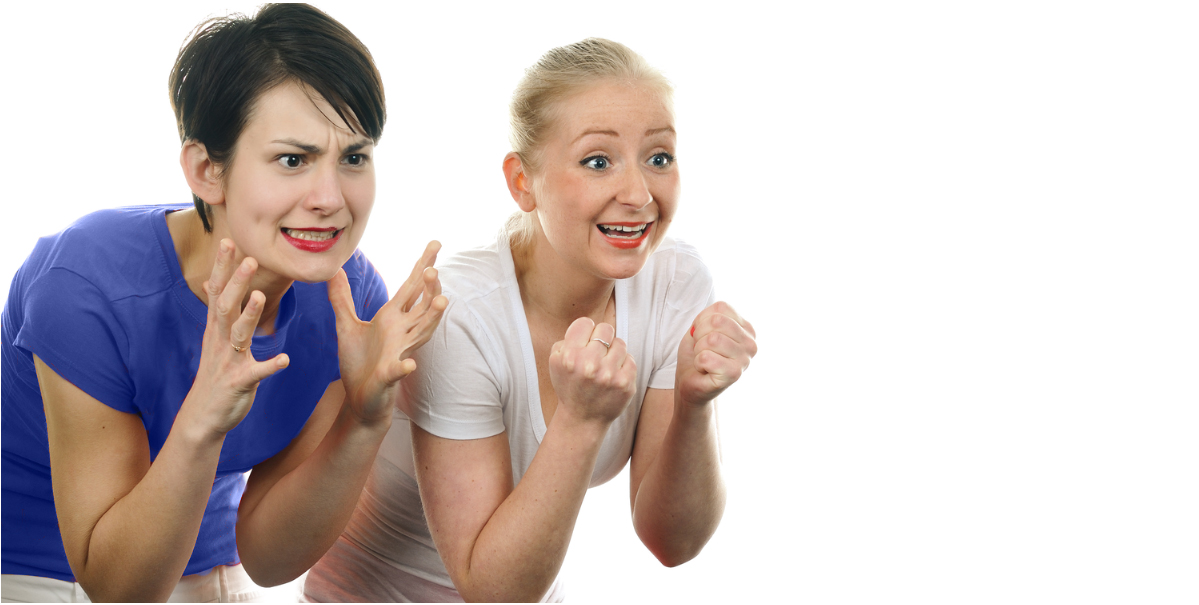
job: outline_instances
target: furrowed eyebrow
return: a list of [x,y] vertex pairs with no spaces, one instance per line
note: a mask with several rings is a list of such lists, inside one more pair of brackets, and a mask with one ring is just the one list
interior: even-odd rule
[[281,139],[272,141],[272,143],[280,143],[298,148],[309,154],[320,154],[324,151],[319,146],[303,143],[294,139]]
[[374,142],[367,140],[363,140],[347,146],[342,151],[342,155],[354,154],[364,148],[372,145]]

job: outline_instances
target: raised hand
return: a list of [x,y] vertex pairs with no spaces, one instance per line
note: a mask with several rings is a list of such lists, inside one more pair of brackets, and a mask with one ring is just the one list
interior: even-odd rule
[[751,324],[736,313],[731,306],[723,302],[716,302],[698,315],[691,328],[683,337],[678,350],[676,374],[676,396],[685,402],[700,404],[709,402],[740,378],[757,351],[756,335]]
[[559,402],[559,409],[567,409],[571,415],[581,420],[610,423],[618,417],[628,405],[636,386],[636,363],[627,352],[626,343],[615,337],[615,327],[606,323],[595,324],[591,319],[583,317],[576,320],[569,326],[564,339],[552,345],[549,361],[550,378]]
[[250,351],[251,341],[265,304],[265,297],[261,291],[252,291],[244,310],[240,307],[250,282],[258,267],[255,259],[248,257],[235,264],[236,246],[230,239],[221,240],[213,272],[204,286],[207,297],[208,314],[197,375],[179,414],[187,417],[190,425],[220,436],[233,429],[250,411],[259,382],[287,366],[290,361],[285,353],[268,360],[256,361]]
[[416,362],[410,358],[412,353],[429,340],[448,304],[433,266],[441,244],[435,241],[429,243],[410,275],[393,298],[381,307],[370,322],[361,321],[357,316],[347,277],[342,269],[328,284],[328,295],[336,316],[341,376],[346,393],[346,401],[358,417],[368,423],[389,418],[397,397],[399,380],[416,369]]

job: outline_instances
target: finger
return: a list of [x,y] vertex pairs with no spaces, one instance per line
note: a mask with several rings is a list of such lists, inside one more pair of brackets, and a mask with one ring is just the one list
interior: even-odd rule
[[607,352],[602,363],[614,373],[620,370],[627,359],[631,359],[627,352],[627,345],[622,339],[614,338],[611,348]]
[[585,317],[581,317],[572,322],[564,336],[565,346],[569,347],[582,348],[586,347],[596,326],[590,318]]
[[228,326],[241,314],[241,302],[245,299],[249,285],[250,280],[258,268],[256,260],[247,256],[237,267],[217,299],[217,315],[223,326]]
[[726,335],[737,342],[744,342],[753,340],[753,336],[745,329],[737,318],[720,312],[714,306],[704,311],[694,322],[691,333],[697,342],[712,333],[721,333]]
[[706,335],[694,345],[697,356],[702,351],[709,351],[724,358],[736,361],[743,368],[748,366],[750,360],[756,352],[756,343],[752,338],[748,338],[746,342],[739,342],[721,332],[713,332]]
[[253,291],[250,296],[245,309],[231,327],[229,336],[231,344],[247,349],[246,354],[252,341],[253,334],[258,324],[265,302],[265,296],[259,291]]
[[739,361],[722,356],[709,350],[698,351],[694,359],[694,365],[701,374],[708,374],[713,384],[721,388],[726,387],[739,379],[745,367]]
[[229,239],[222,239],[219,244],[215,262],[205,289],[209,298],[209,307],[213,306],[213,303],[221,293],[238,265],[233,262],[236,251],[236,245]]
[[290,361],[288,354],[280,354],[269,360],[261,362],[255,362],[250,368],[250,375],[253,383],[258,383],[288,366]]
[[589,342],[587,346],[593,346],[602,347],[604,350],[602,354],[607,354],[611,349],[615,340],[615,328],[611,325],[605,322],[601,322],[595,326],[590,337]]
[[422,275],[422,290],[414,295],[411,299],[406,302],[403,308],[406,311],[413,311],[419,314],[428,309],[430,301],[435,297],[440,294],[441,288],[437,269],[430,267],[425,269]]
[[343,331],[359,319],[357,315],[351,289],[344,269],[340,269],[331,279],[326,282],[328,298],[335,314],[335,320],[339,331]]
[[388,303],[399,307],[403,312],[411,308],[411,303],[423,287],[423,276],[425,269],[431,267],[435,261],[437,253],[440,248],[440,243],[435,240],[429,243],[406,280],[402,284],[394,297]]

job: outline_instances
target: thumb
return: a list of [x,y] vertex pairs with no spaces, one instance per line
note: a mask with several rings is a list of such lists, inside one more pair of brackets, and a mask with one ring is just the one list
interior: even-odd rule
[[339,269],[337,273],[333,278],[326,282],[329,300],[334,311],[338,329],[342,329],[354,321],[358,320],[350,286],[344,269]]

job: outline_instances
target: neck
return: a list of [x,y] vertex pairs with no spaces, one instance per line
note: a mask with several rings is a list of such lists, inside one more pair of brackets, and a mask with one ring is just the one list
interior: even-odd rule
[[533,314],[547,319],[556,324],[568,324],[581,317],[589,317],[598,323],[603,319],[613,298],[615,280],[589,274],[576,269],[554,251],[539,231],[532,242],[520,249],[513,249],[513,257],[516,275],[527,314]]
[[[168,225],[184,278],[190,290],[203,304],[208,305],[208,297],[203,285],[211,276],[221,240],[230,237],[223,221],[214,221],[212,233],[205,232],[195,210],[190,209],[167,214]],[[250,293],[257,290],[265,295],[265,303],[256,334],[272,334],[281,300],[294,281],[263,270],[261,266],[253,277],[241,302],[242,309],[248,301]],[[245,260],[246,256],[238,249],[233,260],[235,266]]]

